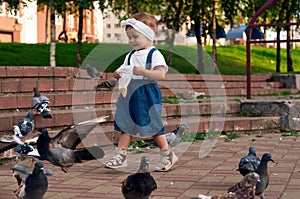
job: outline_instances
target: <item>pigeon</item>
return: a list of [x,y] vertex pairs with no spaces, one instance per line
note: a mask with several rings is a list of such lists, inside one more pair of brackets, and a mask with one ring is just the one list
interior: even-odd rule
[[39,160],[46,160],[52,163],[53,165],[61,167],[62,171],[67,172],[67,168],[72,166],[76,163],[80,163],[84,160],[90,160],[103,158],[104,152],[100,147],[94,146],[88,148],[80,149],[76,149],[76,148],[83,138],[100,122],[104,122],[107,116],[103,116],[98,118],[82,122],[72,126],[62,129],[55,137],[50,137],[48,131],[44,128],[39,128],[38,130],[40,134],[37,141],[37,149],[40,155]]
[[254,172],[257,168],[260,163],[260,158],[256,156],[256,152],[254,147],[252,146],[250,146],[248,155],[240,159],[240,161],[238,165],[238,170],[240,173],[240,174],[244,176],[251,172]]
[[200,194],[197,198],[192,198],[195,199],[254,199],[255,197],[255,190],[257,182],[259,182],[259,178],[260,178],[259,174],[252,172],[243,177],[243,179],[239,182],[233,186],[236,190],[234,193],[230,192],[230,193],[221,194],[212,196],[208,196]]
[[18,183],[18,189],[14,191],[15,195],[19,198],[30,199],[42,199],[46,192],[48,188],[48,181],[46,175],[53,175],[53,171],[48,169],[48,170],[43,169],[45,163],[41,162],[36,162],[32,173],[29,173],[29,172],[25,167],[17,165],[13,168],[12,167],[13,175],[16,179]]
[[31,134],[26,134],[28,135],[23,136],[18,125],[14,125],[13,128],[14,134],[11,136],[1,137],[0,140],[1,147],[0,148],[0,153],[2,153],[15,147],[21,144],[35,144],[37,139],[38,138],[33,136],[35,136],[35,133]]
[[181,99],[186,100],[195,100],[199,97],[201,96],[205,96],[205,93],[201,92],[189,91],[185,91],[187,92],[179,92],[175,94],[181,98]]
[[14,151],[20,156],[22,157],[27,156],[31,156],[37,158],[41,157],[40,156],[36,147],[32,145],[28,144],[20,144],[15,147],[14,146]]
[[111,90],[115,87],[118,81],[118,79],[116,78],[111,78],[109,79],[105,81],[104,81],[96,86],[95,86],[94,90],[97,90],[103,88]]
[[22,135],[22,136],[27,135],[27,134],[32,132],[33,131],[35,126],[35,122],[33,118],[33,112],[30,111],[25,118],[19,119],[18,124],[18,126]]
[[50,102],[49,98],[40,94],[37,88],[38,87],[33,87],[34,95],[31,102],[31,107],[41,114],[42,117],[46,119],[52,118],[51,111],[48,105]]
[[102,76],[102,74],[94,67],[89,64],[86,65],[86,70],[88,74],[91,78],[97,77],[101,78]]
[[141,157],[141,162],[140,167],[137,173],[128,176],[122,183],[121,190],[122,188],[122,193],[125,198],[126,199],[148,199],[153,191],[157,189],[157,185],[155,180],[151,175],[149,169],[149,158],[145,156]]
[[14,133],[13,138],[14,141],[19,144],[23,144],[24,143],[21,139],[23,136],[23,134],[22,134],[19,126],[18,125],[14,125],[13,128]]
[[[172,147],[174,147],[181,142],[181,139],[183,134],[186,129],[188,129],[188,125],[186,124],[181,124],[174,130],[170,132],[166,133],[165,134],[168,144]],[[150,146],[157,147],[157,143],[152,139],[149,142],[149,144],[145,146]]]
[[270,160],[271,161],[274,163],[274,159],[273,161],[272,156],[270,153],[264,153],[262,157],[259,165],[255,171],[257,173],[260,175],[260,183],[259,181],[256,185],[256,195],[260,196],[261,199],[265,199],[264,192],[267,187],[268,187],[269,181],[269,175],[267,169],[267,164]]
[[182,136],[184,132],[188,127],[188,125],[186,124],[182,124],[173,131],[169,133],[165,134],[166,137],[169,145],[172,147],[176,146],[179,142],[180,143]]

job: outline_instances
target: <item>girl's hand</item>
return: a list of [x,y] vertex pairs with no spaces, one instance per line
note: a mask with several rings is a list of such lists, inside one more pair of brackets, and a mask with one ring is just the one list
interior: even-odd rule
[[139,66],[134,66],[133,69],[133,74],[136,75],[144,76],[144,72],[147,70]]
[[116,71],[114,73],[114,77],[118,79],[121,77],[119,73]]

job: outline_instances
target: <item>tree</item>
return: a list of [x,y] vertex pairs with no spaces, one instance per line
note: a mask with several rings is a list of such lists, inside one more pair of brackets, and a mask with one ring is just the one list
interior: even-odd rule
[[178,32],[181,26],[186,19],[187,14],[186,16],[184,13],[184,1],[182,0],[176,1],[178,0],[168,0],[170,1],[166,1],[166,10],[163,14],[162,21],[167,24],[168,30],[167,35],[169,47],[168,58],[167,63],[170,67],[172,64],[172,56],[173,48],[175,37],[176,32]]
[[54,0],[51,0],[49,1],[50,5],[50,38],[51,38],[50,43],[50,65],[51,67],[55,67],[56,65],[56,36],[55,19],[55,13]]

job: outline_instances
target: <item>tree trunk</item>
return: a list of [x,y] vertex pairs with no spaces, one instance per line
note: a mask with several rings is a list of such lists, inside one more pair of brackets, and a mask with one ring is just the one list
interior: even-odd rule
[[130,14],[134,14],[138,12],[137,4],[136,0],[129,0],[129,12]]
[[204,55],[203,57],[203,48],[201,39],[200,30],[200,19],[199,17],[195,17],[194,22],[195,23],[194,26],[194,30],[197,42],[197,48],[198,60],[198,64],[197,69],[200,74],[203,74],[205,71],[203,59]]
[[169,42],[169,46],[168,61],[168,65],[171,66],[172,64],[172,55],[176,32],[180,31],[179,30],[180,24],[180,17],[183,5],[183,0],[179,1],[177,7],[175,7],[176,13],[173,22],[173,29],[171,33],[171,37]]
[[56,65],[56,39],[55,18],[55,14],[54,1],[52,0],[50,0],[50,20],[51,20],[50,24],[51,34],[50,51],[50,65],[51,67],[55,67]]
[[276,72],[280,73],[281,72],[280,69],[281,56],[280,51],[281,51],[281,47],[280,43],[281,44],[279,40],[280,40],[280,28],[277,28],[277,36],[276,40],[277,38],[276,52],[277,56],[276,57]]
[[76,54],[77,67],[80,68],[82,61],[81,57],[82,45],[82,40],[83,24],[83,8],[81,7],[79,7],[79,16],[78,33],[78,38]]
[[[291,42],[288,40],[291,40],[291,26],[287,26],[286,30],[287,32],[287,44],[286,49],[287,65],[287,72],[294,72],[293,64],[292,59],[291,46]],[[291,13],[292,9],[295,5],[295,0],[293,0],[289,6],[289,9],[287,9],[286,19],[286,23],[288,23],[290,22],[292,18]]]
[[48,24],[49,18],[49,7],[47,4],[46,8],[46,12],[45,27],[45,43],[48,44],[49,43],[48,38],[49,34],[48,36],[48,30],[49,22]]
[[171,30],[170,39],[169,37],[169,42],[168,57],[168,62],[167,60],[168,66],[172,67],[172,55],[174,43],[176,31],[175,30]]
[[216,39],[216,2],[217,1],[213,0],[213,8],[212,12],[213,16],[212,19],[213,17],[212,24],[212,38],[213,42],[212,47],[212,51],[213,67],[213,74],[217,74],[218,73],[217,66],[217,56]]
[[[287,72],[292,72],[294,71],[292,59],[291,48],[291,44],[289,41],[285,44],[287,45],[286,48],[287,65]],[[287,26],[287,40],[290,40],[291,39],[290,30],[290,26]]]

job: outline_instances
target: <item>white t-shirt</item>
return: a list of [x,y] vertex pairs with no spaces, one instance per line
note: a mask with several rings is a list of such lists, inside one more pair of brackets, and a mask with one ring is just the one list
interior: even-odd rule
[[[131,56],[130,61],[130,67],[128,64],[128,58],[130,53],[127,54],[122,65],[117,69],[120,70],[121,70],[125,68],[131,68],[134,66],[140,66],[144,68],[146,68],[146,61],[149,51],[154,47],[149,47],[151,48],[139,50],[134,52]],[[152,55],[151,68],[151,70],[157,66],[164,66],[166,74],[168,70],[168,67],[163,56],[159,50],[155,50]],[[142,79],[145,77],[141,76],[133,75],[132,79]]]

